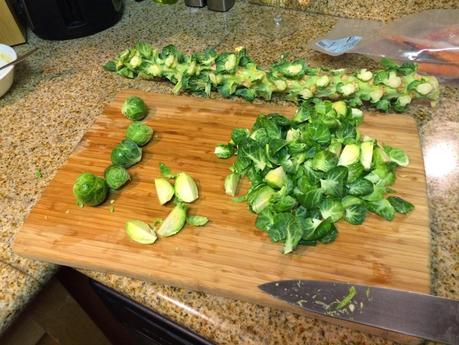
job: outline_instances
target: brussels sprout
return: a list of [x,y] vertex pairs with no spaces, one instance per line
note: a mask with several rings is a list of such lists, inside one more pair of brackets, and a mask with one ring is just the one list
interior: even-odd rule
[[130,176],[128,172],[124,167],[116,165],[111,165],[105,170],[104,175],[106,182],[110,188],[115,190],[120,188],[130,180]]
[[187,210],[185,205],[178,204],[169,214],[162,223],[158,230],[158,234],[163,237],[166,237],[174,235],[182,229],[185,224],[186,218],[186,214]]
[[109,188],[105,180],[90,173],[82,173],[76,180],[73,186],[73,193],[77,200],[78,205],[82,207],[85,205],[96,206],[102,203],[107,197]]
[[276,168],[269,171],[265,176],[265,181],[272,187],[277,188],[281,188],[286,184],[287,180],[287,176],[282,166],[280,166]]
[[225,193],[226,194],[231,196],[235,196],[237,193],[238,188],[240,179],[240,175],[235,173],[226,176],[224,183]]
[[164,178],[156,178],[155,181],[155,186],[157,194],[157,196],[161,205],[163,205],[170,201],[174,195],[174,189],[172,185]]
[[136,121],[134,122],[128,126],[126,133],[126,138],[131,140],[134,142],[139,146],[143,146],[147,144],[151,139],[153,135],[154,130],[144,123],[142,122]]
[[190,203],[194,201],[199,197],[198,193],[198,189],[196,184],[194,180],[187,174],[183,172],[177,174],[175,185],[175,193],[178,198],[183,201]]
[[132,166],[140,161],[142,157],[142,148],[138,147],[136,143],[129,139],[125,139],[114,148],[111,154],[111,159],[113,164],[121,166],[125,168]]
[[187,223],[193,226],[195,226],[197,227],[206,225],[208,222],[208,218],[204,216],[200,216],[196,215],[197,216],[188,216],[186,220]]
[[125,230],[130,239],[136,242],[143,244],[152,244],[157,240],[157,236],[153,229],[146,223],[139,220],[130,220],[125,223]]
[[121,110],[123,114],[124,115],[129,119],[133,121],[138,121],[144,119],[147,114],[148,109],[144,102],[140,97],[134,96],[129,96],[124,102]]

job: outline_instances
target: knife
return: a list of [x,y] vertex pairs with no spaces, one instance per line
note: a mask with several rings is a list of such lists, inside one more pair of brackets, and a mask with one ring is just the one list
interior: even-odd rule
[[455,345],[459,345],[459,301],[430,295],[398,290],[360,285],[322,281],[308,280],[285,280],[260,284],[259,288],[270,295],[311,312],[320,314],[408,335]]

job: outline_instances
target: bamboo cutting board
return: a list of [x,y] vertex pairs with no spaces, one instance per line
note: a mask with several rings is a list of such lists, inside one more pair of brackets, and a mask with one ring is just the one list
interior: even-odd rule
[[[219,160],[212,154],[216,144],[227,142],[233,127],[251,127],[258,113],[277,112],[292,115],[296,108],[179,96],[163,95],[132,90],[120,93],[99,117],[45,191],[15,239],[14,250],[19,254],[36,259],[74,267],[113,272],[146,280],[155,281],[273,306],[287,308],[285,304],[277,301],[258,290],[257,285],[268,281],[284,279],[318,279],[344,281],[424,292],[429,292],[429,233],[425,175],[420,145],[414,120],[406,115],[367,115],[360,131],[385,143],[405,149],[411,160],[409,167],[399,169],[397,183],[393,186],[398,195],[412,202],[417,208],[409,215],[397,215],[392,223],[371,214],[362,226],[354,226],[341,221],[338,225],[339,235],[333,244],[300,248],[290,255],[282,255],[282,245],[272,243],[266,235],[255,227],[255,215],[248,211],[246,204],[233,202],[223,191],[223,181],[233,160]],[[72,194],[72,183],[81,172],[91,172],[99,176],[110,163],[110,152],[122,138],[130,121],[120,114],[121,102],[129,95],[140,95],[151,109],[146,121],[157,132],[154,140],[145,147],[142,162],[129,170],[133,180],[119,192],[112,193],[104,204],[98,207],[78,207]],[[129,240],[124,231],[124,221],[133,218],[151,222],[153,218],[166,216],[173,206],[158,206],[153,179],[160,176],[158,162],[164,162],[174,171],[186,171],[197,180],[200,191],[200,199],[192,205],[189,213],[207,216],[212,221],[203,228],[185,227],[177,236],[160,239],[153,245],[141,245]],[[114,213],[110,212],[110,200],[114,200]]]

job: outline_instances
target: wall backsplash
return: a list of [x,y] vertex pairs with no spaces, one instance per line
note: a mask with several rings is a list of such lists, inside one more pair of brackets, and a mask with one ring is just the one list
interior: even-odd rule
[[394,0],[249,0],[249,2],[264,5],[269,5],[308,11],[316,13],[345,17],[378,20],[389,20],[397,18],[403,15],[415,13],[429,9],[440,9],[459,8],[459,0],[408,0],[404,1]]

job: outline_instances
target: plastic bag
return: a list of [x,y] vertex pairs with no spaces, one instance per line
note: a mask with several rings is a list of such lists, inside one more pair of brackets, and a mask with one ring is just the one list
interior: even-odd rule
[[412,61],[417,63],[419,72],[437,76],[445,80],[459,79],[459,10],[429,10],[416,14],[402,17],[386,24],[382,22],[352,19],[340,19],[332,30],[324,37],[310,43],[309,47],[332,56],[336,56],[346,53],[355,53],[364,55],[378,60],[382,57],[387,57],[400,62]]

